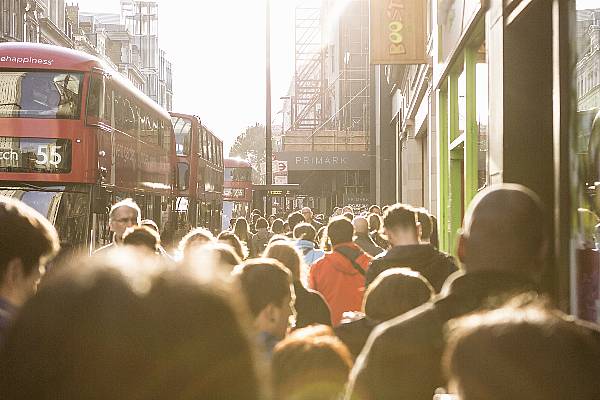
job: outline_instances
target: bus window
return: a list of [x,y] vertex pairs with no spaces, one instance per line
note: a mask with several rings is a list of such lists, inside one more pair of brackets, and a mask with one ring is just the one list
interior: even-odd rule
[[187,190],[188,188],[189,176],[189,165],[186,163],[182,162],[178,162],[177,165],[177,186],[178,190]]
[[89,88],[87,98],[87,104],[86,108],[88,121],[87,122],[92,124],[99,122],[99,120],[103,119],[103,110],[102,103],[104,95],[103,84],[104,86],[103,77],[97,74],[91,74],[89,84]]
[[83,77],[83,73],[77,73],[53,71],[0,71],[0,118],[37,118],[60,119],[79,119],[81,108],[81,90]]
[[177,155],[190,155],[191,130],[191,121],[187,119],[178,117],[173,117],[172,119],[176,142],[176,151]]

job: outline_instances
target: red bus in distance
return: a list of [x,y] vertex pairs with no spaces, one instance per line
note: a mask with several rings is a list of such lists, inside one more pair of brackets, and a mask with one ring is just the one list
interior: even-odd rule
[[220,230],[223,195],[223,142],[202,124],[200,118],[193,115],[177,113],[171,113],[172,122],[175,135],[177,163],[176,170],[176,194],[177,236],[184,234],[191,228],[202,226],[217,234]]
[[242,217],[249,218],[253,196],[253,169],[250,162],[239,158],[226,158],[224,162],[223,216],[222,225],[223,230],[229,229],[231,219]]
[[110,241],[107,210],[111,203],[131,196],[140,206],[143,218],[152,218],[162,229],[169,220],[173,188],[172,167],[175,163],[174,137],[169,114],[104,62],[86,53],[56,46],[28,43],[2,43],[0,47],[0,194],[20,199],[47,217],[57,227],[62,243],[68,246],[88,246],[93,249]]

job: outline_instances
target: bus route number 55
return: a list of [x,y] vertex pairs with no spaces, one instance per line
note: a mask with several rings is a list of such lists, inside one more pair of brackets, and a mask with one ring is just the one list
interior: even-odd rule
[[62,162],[62,156],[57,151],[63,146],[48,145],[38,146],[36,165],[45,165],[49,164],[56,167]]

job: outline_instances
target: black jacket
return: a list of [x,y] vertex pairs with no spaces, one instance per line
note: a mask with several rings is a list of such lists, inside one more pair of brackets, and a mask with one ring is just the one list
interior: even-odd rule
[[366,274],[366,287],[368,287],[379,274],[385,270],[396,267],[406,267],[418,272],[429,281],[438,294],[442,286],[447,278],[458,269],[452,256],[439,251],[429,244],[414,245],[397,246],[390,249],[373,260]]
[[447,321],[462,316],[480,309],[502,304],[514,295],[535,290],[535,285],[528,279],[516,274],[487,272],[485,273],[455,274],[448,281],[442,295],[435,300],[398,317],[382,323],[376,327],[353,369],[346,399],[383,400],[431,400],[436,388],[445,386],[440,364],[445,344],[444,337],[444,328]]
[[330,311],[328,306],[321,294],[315,291],[305,288],[300,281],[295,281],[293,285],[296,297],[294,307],[296,311],[296,329],[302,328],[314,324],[322,324],[332,326]]
[[366,233],[360,233],[355,236],[353,241],[365,252],[371,256],[375,257],[385,251],[375,243],[370,236]]
[[370,334],[379,322],[365,316],[361,318],[350,322],[344,322],[336,327],[334,329],[336,336],[348,347],[354,359],[356,359],[362,350]]

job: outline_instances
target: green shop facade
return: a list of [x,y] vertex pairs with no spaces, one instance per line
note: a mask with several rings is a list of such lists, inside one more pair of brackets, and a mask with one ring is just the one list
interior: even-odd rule
[[598,320],[600,313],[600,257],[598,251],[600,239],[600,105],[593,102],[600,90],[600,6],[586,0],[460,0],[450,1],[440,0],[431,2],[434,23],[432,61],[432,93],[437,104],[435,119],[437,131],[437,205],[438,228],[441,249],[454,253],[459,232],[466,209],[479,190],[499,182],[520,183],[534,190],[545,203],[546,223],[544,228],[549,239],[544,276],[541,285],[560,308],[589,320]]

